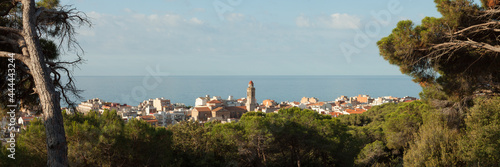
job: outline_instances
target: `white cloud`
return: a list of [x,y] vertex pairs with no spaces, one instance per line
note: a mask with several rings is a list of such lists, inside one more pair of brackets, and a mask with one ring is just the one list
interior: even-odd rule
[[336,29],[354,29],[359,28],[361,24],[361,20],[358,17],[346,14],[341,14],[337,13],[331,15],[325,19],[319,19],[325,22],[322,22],[328,27]]
[[[328,32],[296,28],[289,28],[279,24],[270,24],[259,21],[251,16],[238,13],[227,13],[227,22],[219,24],[199,15],[184,15],[176,13],[160,14],[127,13],[118,15],[90,12],[94,25],[90,30],[81,28],[76,32],[80,33],[78,38],[89,57],[87,59],[95,61],[94,65],[107,66],[108,62],[98,55],[103,55],[107,58],[120,59],[126,59],[127,62],[115,67],[123,71],[131,72],[144,70],[143,66],[135,64],[152,64],[167,63],[172,64],[168,70],[179,71],[189,74],[185,69],[191,69],[195,73],[203,70],[207,63],[218,67],[230,64],[237,66],[242,66],[248,63],[263,63],[259,60],[271,58],[275,62],[283,58],[293,60],[298,64],[303,63],[303,55],[309,55],[313,54],[323,59],[327,57],[335,57],[332,45],[341,41],[351,39],[346,37],[349,33],[338,31],[332,31]],[[319,26],[326,27],[325,23],[320,24],[318,17],[314,18],[303,16],[296,20],[298,26],[313,28]],[[249,55],[255,58],[247,61]],[[219,70],[224,68],[213,68]]]
[[320,28],[341,29],[356,29],[360,27],[361,23],[361,19],[356,16],[347,14],[335,13],[334,14],[315,17],[311,23],[311,19],[305,16],[300,16],[296,18],[296,25],[299,27],[311,27]]
[[300,16],[296,18],[296,25],[299,27],[310,27],[311,25],[309,20],[310,19],[304,16]]
[[199,25],[203,24],[203,21],[202,21],[195,17],[194,17],[190,19],[190,22],[194,24]]

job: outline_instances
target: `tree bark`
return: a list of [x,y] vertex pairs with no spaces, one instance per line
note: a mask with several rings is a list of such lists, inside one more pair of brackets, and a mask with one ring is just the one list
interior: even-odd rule
[[68,166],[67,153],[67,145],[60,105],[60,100],[58,92],[56,92],[50,76],[50,72],[45,62],[45,59],[37,35],[35,26],[36,22],[35,14],[36,10],[34,0],[22,0],[23,10],[23,36],[26,42],[27,49],[29,54],[30,60],[27,64],[34,79],[36,92],[39,96],[43,112],[45,127],[47,146],[47,166]]

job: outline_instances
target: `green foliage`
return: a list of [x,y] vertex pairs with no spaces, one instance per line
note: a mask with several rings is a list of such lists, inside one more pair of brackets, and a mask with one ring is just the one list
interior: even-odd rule
[[378,159],[385,159],[388,154],[385,150],[386,148],[383,142],[378,140],[374,142],[366,145],[361,151],[358,155],[355,162],[357,167],[358,166],[367,166],[372,165],[377,166],[376,164],[378,163]]
[[322,115],[310,110],[302,110],[297,107],[285,110],[281,110],[277,113],[271,113],[251,112],[244,114],[239,122],[222,124],[215,122],[207,123],[203,125],[193,122],[184,122],[168,128],[174,133],[174,151],[177,155],[174,164],[182,166],[288,166],[296,165],[307,166],[337,165],[352,166],[356,154],[359,149],[352,149],[355,142],[347,127],[337,119]]
[[45,166],[47,160],[46,153],[47,155],[46,146],[45,129],[43,124],[41,120],[37,119],[30,123],[30,128],[22,131],[22,135],[17,134],[16,140],[15,155],[16,160],[6,157],[10,153],[7,149],[7,145],[3,146],[0,155],[2,155],[0,158],[0,166]]
[[[64,114],[70,162],[72,166],[251,166],[339,166],[494,166],[500,163],[500,97],[479,97],[474,100],[474,105],[469,110],[463,127],[451,127],[447,116],[443,109],[433,108],[425,101],[417,101],[395,104],[385,104],[374,107],[361,115],[348,115],[337,118],[319,114],[315,111],[293,108],[281,110],[277,113],[248,112],[236,123],[209,122],[204,124],[193,122],[183,122],[167,128],[155,128],[143,121],[131,120],[126,123],[113,111],[91,112],[86,115],[79,114],[69,115]],[[8,159],[6,149],[0,150],[0,166],[38,166],[45,164],[46,158],[45,132],[42,121],[36,119],[18,138],[16,157],[22,161]]]
[[377,42],[381,56],[390,63],[399,66],[402,73],[413,77],[415,82],[419,82],[425,85],[438,85],[449,95],[460,97],[470,95],[477,90],[485,90],[498,91],[500,78],[497,74],[499,73],[500,60],[496,58],[497,52],[467,45],[462,41],[474,41],[483,44],[498,46],[497,32],[483,31],[477,33],[460,31],[466,28],[489,22],[493,19],[499,20],[498,16],[484,17],[487,13],[481,8],[469,0],[435,0],[438,11],[442,14],[442,18],[427,17],[423,19],[421,25],[415,25],[412,21],[408,20],[400,21],[389,36],[383,38]]
[[[92,112],[87,115],[78,114],[70,115],[63,114],[68,145],[68,157],[71,166],[163,166],[172,160],[172,133],[164,128],[155,128],[143,121],[133,120],[125,124],[116,113],[116,111],[104,111],[102,115]],[[9,166],[44,166],[46,163],[46,152],[45,129],[42,121],[36,119],[18,138],[18,144],[16,150],[16,160],[12,161],[7,161]]]
[[52,9],[60,6],[59,3],[61,1],[57,0],[42,0],[37,2],[36,1],[36,6],[39,7],[44,7],[48,9]]
[[410,143],[410,148],[406,150],[404,157],[404,163],[408,166],[458,166],[463,163],[458,158],[459,154],[458,149],[458,141],[460,137],[458,130],[449,128],[444,121],[442,113],[433,113],[427,115],[423,124],[416,135],[414,140]]
[[398,107],[396,111],[391,113],[386,116],[386,120],[383,127],[387,143],[387,146],[389,149],[400,150],[407,148],[410,142],[413,140],[415,132],[417,132],[423,122],[422,116],[429,110],[429,106],[428,106],[420,101],[414,101],[409,103],[403,103]]
[[431,100],[449,100],[449,97],[442,91],[440,91],[440,87],[439,89],[437,85],[432,85],[430,86],[422,87],[422,92],[419,93],[421,100],[426,101],[424,102],[428,102]]
[[40,38],[40,43],[42,47],[42,52],[45,57],[50,60],[54,60],[58,58],[59,54],[59,52],[58,48],[54,42],[43,38]]
[[[475,97],[473,107],[469,109],[463,109],[468,111],[467,118],[458,118],[465,122],[465,126],[456,126],[450,123],[451,119],[448,112],[453,109],[448,107],[444,108],[434,108],[429,105],[429,101],[416,101],[408,103],[392,104],[386,104],[374,107],[360,116],[355,116],[351,115],[339,118],[348,120],[346,121],[356,133],[355,137],[360,141],[359,145],[364,148],[358,154],[355,162],[357,166],[397,166],[401,165],[408,166],[497,166],[500,162],[500,117],[500,97]],[[351,124],[355,118],[360,118],[372,121],[367,124]]]
[[270,157],[276,161],[267,163],[268,165],[275,166],[281,165],[290,166],[300,165],[313,166],[333,165],[348,166],[352,166],[355,154],[360,150],[353,147],[355,141],[350,133],[348,133],[348,128],[338,120],[329,116],[321,115],[314,111],[308,110],[302,110],[298,108],[292,108],[285,110],[280,110],[278,114],[271,113],[266,115],[269,119],[269,131],[273,138],[271,145],[273,146],[269,153]]
[[215,122],[208,123],[204,125],[194,122],[182,122],[168,128],[173,132],[173,151],[175,154],[173,163],[176,166],[233,166],[235,159],[233,159],[237,148],[232,140],[232,134],[230,125],[225,125]]
[[[394,29],[391,34],[377,42],[381,56],[390,63],[399,66],[402,73],[413,77],[414,81],[422,84],[423,90],[420,94],[422,102],[399,104],[397,108],[385,106],[376,107],[362,115],[346,119],[347,124],[357,126],[354,129],[365,135],[365,141],[373,142],[379,139],[390,151],[387,157],[392,157],[390,165],[421,166],[498,166],[500,162],[500,111],[498,95],[500,91],[500,59],[498,59],[498,51],[482,47],[489,45],[498,46],[498,32],[491,30],[490,24],[496,27],[496,23],[500,18],[498,14],[499,9],[492,9],[490,3],[499,3],[488,0],[481,0],[482,8],[470,0],[435,0],[437,10],[441,13],[442,17],[438,18],[430,17],[425,17],[419,26],[408,20],[400,21]],[[380,162],[390,162],[385,159],[379,159],[375,161],[363,151],[358,155],[359,165],[376,165]],[[374,144],[368,144],[366,150],[375,150]],[[470,98],[475,98],[472,109],[470,102]],[[377,147],[380,152],[382,145],[378,142]],[[463,119],[466,113],[468,118]]]
[[500,97],[495,97],[490,99],[486,98],[479,98],[475,99],[475,104],[471,109],[465,121],[467,126],[465,135],[460,143],[461,149],[463,153],[463,159],[471,165],[484,166],[495,166],[500,164]]

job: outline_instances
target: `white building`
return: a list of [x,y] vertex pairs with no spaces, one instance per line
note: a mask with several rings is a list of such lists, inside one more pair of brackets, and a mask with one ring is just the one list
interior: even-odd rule
[[143,113],[145,113],[142,115],[151,115],[155,113],[157,113],[157,109],[151,105],[147,105],[149,106],[146,106]]
[[90,110],[95,111],[99,111],[104,102],[100,99],[96,98],[94,98],[81,103],[81,104],[78,105],[77,109],[79,112],[86,113],[90,111]]
[[209,100],[210,102],[210,95],[206,95],[205,97],[198,97],[195,101],[195,106],[206,106],[206,104]]
[[288,105],[291,105],[293,107],[297,107],[301,109],[306,109],[307,107],[307,105],[303,103],[297,102],[289,102]]
[[169,99],[164,99],[163,97],[161,98],[157,98],[152,100],[152,104],[154,108],[156,108],[157,111],[168,111],[173,109],[173,105],[172,107],[171,102]]
[[186,120],[185,110],[175,110],[173,111],[166,112],[162,111],[152,114],[157,120],[158,122],[158,126],[161,126],[174,125],[179,122],[182,121]]

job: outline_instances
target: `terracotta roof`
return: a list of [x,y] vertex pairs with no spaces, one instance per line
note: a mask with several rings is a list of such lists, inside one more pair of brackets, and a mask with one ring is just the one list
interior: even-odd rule
[[252,85],[254,84],[252,80],[248,83]]
[[144,120],[155,120],[155,117],[151,115],[147,115],[145,116],[141,116],[140,118]]
[[233,107],[226,107],[227,110],[232,111],[237,111],[246,112],[247,111],[246,106],[237,106]]
[[209,107],[195,107],[194,110],[197,110],[199,112],[207,112],[211,111]]
[[354,109],[346,109],[345,111],[351,114],[361,114],[365,112],[367,110],[356,108]]
[[275,104],[275,101],[270,99],[267,99],[263,101],[262,104],[267,106],[271,106]]
[[219,107],[213,110],[211,111],[213,112],[224,111],[225,110],[224,107]]
[[322,106],[326,103],[322,102],[318,102],[318,103],[309,104],[306,106]]
[[216,100],[212,100],[206,103],[218,103],[219,104],[223,102]]
[[331,115],[335,117],[339,117],[337,116],[344,115],[342,113],[338,112],[330,112],[330,116]]

